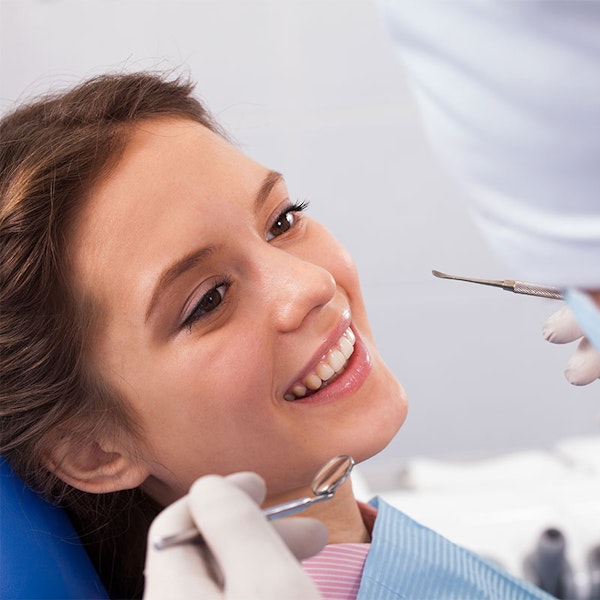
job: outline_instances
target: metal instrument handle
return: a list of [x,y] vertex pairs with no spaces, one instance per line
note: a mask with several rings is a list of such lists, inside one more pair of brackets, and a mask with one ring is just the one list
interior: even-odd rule
[[531,295],[552,299],[562,300],[564,298],[558,289],[536,284],[523,282],[519,281],[515,281],[513,291],[516,293]]

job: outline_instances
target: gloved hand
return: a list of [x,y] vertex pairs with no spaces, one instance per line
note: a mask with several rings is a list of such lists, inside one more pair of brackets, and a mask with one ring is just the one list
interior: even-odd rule
[[543,327],[543,334],[546,340],[553,343],[567,343],[582,338],[576,350],[567,363],[565,375],[569,382],[575,385],[587,385],[596,379],[600,378],[600,352],[593,347],[583,334],[571,310],[566,305],[548,318]]
[[[157,516],[150,528],[145,569],[145,600],[163,600],[167,598],[196,598],[204,600],[278,600],[282,599],[315,600],[322,598],[313,582],[302,569],[298,560],[314,555],[322,549],[327,540],[327,531],[323,524],[313,519],[301,518],[284,519],[268,522],[258,508],[265,496],[265,482],[255,473],[239,473],[226,477],[211,475],[203,477],[194,483],[188,495],[168,507]],[[191,543],[176,545],[160,550],[154,548],[153,541],[159,537],[179,532],[194,526],[200,530],[210,550],[198,544]]]

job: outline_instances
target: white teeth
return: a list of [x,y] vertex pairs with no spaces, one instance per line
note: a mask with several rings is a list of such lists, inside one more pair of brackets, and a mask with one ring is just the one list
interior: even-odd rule
[[304,385],[300,384],[296,384],[292,389],[292,393],[297,397],[302,397],[307,394],[307,389]]
[[310,373],[303,381],[304,385],[309,389],[313,390],[317,390],[322,385],[322,381],[320,377],[314,373]]
[[346,360],[343,354],[337,349],[332,349],[329,353],[328,359],[331,366],[335,371],[337,373],[344,367]]
[[326,383],[344,370],[348,360],[352,355],[354,351],[354,344],[356,340],[354,333],[349,327],[336,343],[319,362],[314,371],[310,373],[300,382],[294,385],[290,391],[284,395],[285,400],[290,401],[305,397],[309,391],[315,391],[321,388],[325,382]]
[[340,350],[346,360],[351,356],[354,350],[353,344],[345,337],[340,338],[339,346]]
[[350,342],[353,346],[355,344],[356,338],[354,333],[349,327],[343,334]]
[[317,366],[316,371],[317,376],[323,381],[325,381],[334,375],[335,371],[328,363],[324,362],[320,362]]

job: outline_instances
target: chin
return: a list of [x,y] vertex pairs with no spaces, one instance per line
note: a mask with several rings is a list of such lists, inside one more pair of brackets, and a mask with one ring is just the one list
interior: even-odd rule
[[385,449],[400,430],[406,419],[408,411],[408,403],[405,391],[397,380],[393,378],[383,397],[385,400],[384,404],[373,407],[373,410],[363,414],[357,428],[353,433],[353,437],[349,444],[351,451],[346,452],[351,455],[357,463],[362,462],[376,455]]

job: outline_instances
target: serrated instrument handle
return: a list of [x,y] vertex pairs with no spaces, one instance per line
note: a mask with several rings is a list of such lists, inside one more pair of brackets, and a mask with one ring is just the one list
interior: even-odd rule
[[514,281],[513,291],[516,293],[529,295],[552,299],[562,300],[563,296],[558,289],[541,285],[518,281]]

